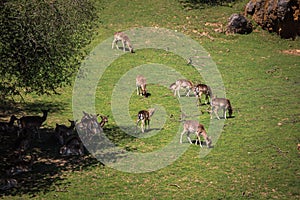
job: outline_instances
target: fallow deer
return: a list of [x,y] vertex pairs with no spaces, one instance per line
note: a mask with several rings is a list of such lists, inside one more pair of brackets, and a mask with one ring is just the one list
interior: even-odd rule
[[226,110],[228,110],[229,117],[231,117],[233,112],[233,110],[229,99],[223,98],[217,98],[216,96],[212,98],[211,103],[211,113],[210,111],[211,119],[212,119],[213,112],[216,115],[217,119],[221,120],[218,114],[218,111],[221,110],[223,111],[223,116],[225,120],[226,118]]
[[49,110],[49,109],[47,110],[42,110],[43,114],[43,116],[27,116],[21,117],[19,120],[18,119],[21,130],[26,129],[31,129],[38,133],[38,137],[40,138],[40,134],[39,129],[43,123],[44,122],[46,121]]
[[145,77],[141,75],[137,75],[136,79],[137,95],[141,95],[147,97],[146,83],[146,79]]
[[202,147],[200,136],[202,135],[206,142],[206,146],[209,148],[211,145],[212,141],[210,137],[208,137],[208,136],[204,127],[204,126],[197,121],[195,120],[187,120],[186,122],[185,120],[183,127],[183,131],[181,134],[180,139],[180,143],[182,143],[182,138],[185,133],[187,134],[187,138],[191,145],[192,143],[192,142],[189,136],[191,132],[192,133],[195,133],[197,137],[197,139],[195,143],[197,146],[197,142],[198,140],[201,147]]
[[70,138],[68,138],[66,144],[60,148],[60,152],[59,153],[63,156],[70,156],[83,155],[84,153],[84,148],[83,144],[81,140],[78,136],[70,136]]
[[75,125],[75,121],[71,120],[67,120],[70,122],[70,126],[68,127],[65,125],[56,124],[55,132],[55,136],[58,140],[58,142],[62,145],[63,145],[66,138],[67,137],[70,135],[72,135],[74,132]]
[[204,84],[197,84],[194,88],[194,93],[196,97],[198,100],[198,105],[201,105],[201,98],[203,93],[205,96],[205,104],[207,104],[210,98],[211,101],[212,96],[212,92],[210,87],[208,85]]
[[95,115],[89,114],[83,111],[83,117],[82,117],[80,122],[76,124],[76,129],[79,134],[86,139],[84,139],[84,142],[87,138],[88,140],[90,139],[95,135],[103,132],[103,130],[101,126],[101,125],[105,126],[103,125],[107,122],[104,123],[105,119],[106,118],[103,118],[104,120],[103,122],[98,123],[97,119],[98,115]]
[[193,83],[191,81],[184,79],[178,79],[177,81],[176,79],[175,85],[177,86],[172,86],[174,89],[174,95],[175,97],[177,92],[178,96],[179,98],[180,96],[180,89],[184,89],[188,90],[186,96],[189,96],[190,92],[191,91],[193,87]]
[[129,38],[125,33],[121,32],[117,32],[115,33],[114,34],[114,38],[112,44],[112,48],[113,50],[114,46],[116,46],[118,50],[119,48],[117,44],[120,40],[122,42],[123,48],[124,53],[126,50],[126,44],[127,46],[128,47],[130,52],[133,53],[134,53],[133,47]]
[[138,112],[138,118],[136,123],[136,127],[138,127],[139,122],[141,121],[141,129],[143,134],[146,128],[150,129],[150,117],[154,114],[155,110],[155,108],[151,108],[148,110],[142,110]]

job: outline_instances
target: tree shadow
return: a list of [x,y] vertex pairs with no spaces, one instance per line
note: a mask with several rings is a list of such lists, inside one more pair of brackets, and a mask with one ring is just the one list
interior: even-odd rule
[[[33,162],[32,169],[27,172],[23,172],[16,174],[11,174],[7,173],[11,168],[15,166],[18,159],[16,151],[20,139],[17,132],[18,128],[15,124],[15,128],[12,132],[0,130],[0,197],[9,195],[16,196],[20,196],[26,194],[35,197],[39,192],[48,193],[46,192],[61,190],[57,188],[63,188],[67,187],[63,181],[65,178],[63,172],[81,171],[93,166],[104,166],[100,157],[97,159],[86,150],[84,155],[80,156],[69,156],[65,157],[59,154],[61,146],[56,139],[54,127],[41,128],[40,131],[41,138],[32,136],[33,138],[29,148],[23,157],[29,157],[32,155],[36,155],[37,159]],[[50,109],[50,113],[58,113],[63,112],[67,105],[55,103],[48,103],[42,102],[29,103],[25,105],[12,103],[0,104],[0,118],[6,119],[12,115],[16,115],[18,117],[25,115],[41,115],[41,109]],[[109,140],[114,144],[130,141],[136,138],[133,136],[129,135],[120,128],[115,126],[111,126],[108,124],[103,128],[105,136]],[[101,155],[103,158],[117,161],[119,159],[126,156],[125,151],[121,148],[120,152],[105,152]],[[10,180],[14,180],[18,183],[12,187],[5,187],[5,184]],[[91,144],[97,148],[101,145],[106,145],[101,143],[97,144]]]
[[[0,174],[2,181],[0,187],[0,197],[7,195],[17,196],[27,194],[33,197],[40,192],[44,192],[55,191],[62,184],[61,181],[65,179],[61,174],[66,171],[80,171],[85,169],[90,166],[103,165],[88,153],[84,156],[78,156],[62,157],[59,153],[59,145],[54,137],[54,129],[41,129],[41,139],[33,139],[28,152],[37,156],[37,160],[34,162],[30,171],[17,174],[8,174],[7,170],[14,166],[16,158],[15,154],[17,138],[17,134],[15,133],[0,132],[0,160],[2,161],[0,165]],[[5,180],[8,180],[13,179],[17,181],[16,187],[7,189],[3,189],[3,184],[5,184]]]

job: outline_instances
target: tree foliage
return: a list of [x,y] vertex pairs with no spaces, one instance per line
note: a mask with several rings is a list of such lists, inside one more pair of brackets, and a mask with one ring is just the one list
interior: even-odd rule
[[93,5],[89,0],[3,0],[0,4],[1,8],[0,21],[1,26],[0,43],[1,58],[0,75],[1,82],[0,89],[2,96],[26,93],[48,94],[55,93],[56,89],[71,83],[72,76],[77,70],[83,55],[82,49],[90,42],[93,32],[93,28],[97,20],[96,10]]

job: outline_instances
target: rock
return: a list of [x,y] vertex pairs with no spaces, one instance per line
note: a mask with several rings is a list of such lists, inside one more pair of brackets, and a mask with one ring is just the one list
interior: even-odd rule
[[245,15],[251,15],[253,20],[264,29],[270,32],[275,32],[283,38],[290,38],[294,39],[300,35],[300,11],[299,7],[300,5],[300,0],[250,0],[247,4],[245,8]]
[[247,34],[252,32],[252,24],[247,18],[240,14],[232,14],[228,20],[228,24],[226,28],[226,33],[232,33]]

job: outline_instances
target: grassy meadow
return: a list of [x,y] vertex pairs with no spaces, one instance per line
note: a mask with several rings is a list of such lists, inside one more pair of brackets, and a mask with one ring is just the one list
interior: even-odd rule
[[[1,198],[6,199],[212,199],[300,199],[300,151],[296,149],[300,141],[300,37],[294,41],[281,39],[275,34],[268,33],[254,24],[254,31],[247,35],[228,35],[215,31],[215,29],[225,29],[228,17],[234,13],[242,13],[247,1],[243,1],[233,4],[201,9],[186,9],[178,0],[154,0],[150,1],[134,0],[130,1],[122,0],[111,1],[103,0],[98,2],[100,25],[97,34],[86,51],[90,51],[103,41],[108,39],[117,31],[125,31],[133,28],[150,27],[164,28],[183,33],[199,43],[208,52],[220,71],[226,92],[226,97],[230,99],[233,109],[233,117],[225,120],[222,133],[208,154],[200,159],[199,152],[207,150],[191,144],[182,155],[168,166],[151,172],[141,173],[129,173],[109,167],[87,155],[80,158],[61,158],[57,153],[59,148],[52,137],[56,123],[67,124],[68,120],[73,118],[72,102],[73,86],[60,89],[61,95],[43,96],[25,95],[25,101],[11,105],[1,105],[4,110],[1,121],[7,120],[10,114],[22,115],[31,113],[40,114],[40,109],[46,107],[52,109],[43,127],[45,137],[44,141],[39,141],[35,149],[40,155],[39,159],[33,166],[33,172],[20,176],[20,186],[8,191],[0,191]],[[109,122],[104,129],[106,136],[120,148],[135,153],[146,153],[158,150],[170,143],[175,138],[179,140],[179,136],[173,135],[182,129],[179,120],[182,114],[177,100],[169,89],[156,84],[149,84],[148,89],[151,94],[147,99],[136,95],[134,89],[129,100],[128,114],[134,124],[138,110],[158,106],[158,112],[153,115],[152,128],[159,129],[155,134],[139,138],[125,133],[117,124],[112,113],[111,98],[114,89],[119,80],[127,71],[144,64],[159,63],[174,69],[193,82],[203,82],[197,71],[186,63],[185,59],[164,50],[142,49],[133,54],[125,53],[112,63],[103,74],[96,88],[95,106],[96,112],[109,116]],[[196,118],[208,128],[211,118],[206,111],[208,106],[195,107]],[[5,154],[10,146],[2,143],[0,151]],[[165,122],[161,130],[157,124],[161,123],[160,115],[164,115]],[[298,50],[298,54],[290,54],[285,51]],[[2,161],[0,166],[5,168],[5,160]],[[184,142],[187,146],[187,140],[184,135]],[[181,97],[191,99],[195,97]],[[133,45],[135,40],[131,37]],[[111,49],[110,45],[106,48]]]

